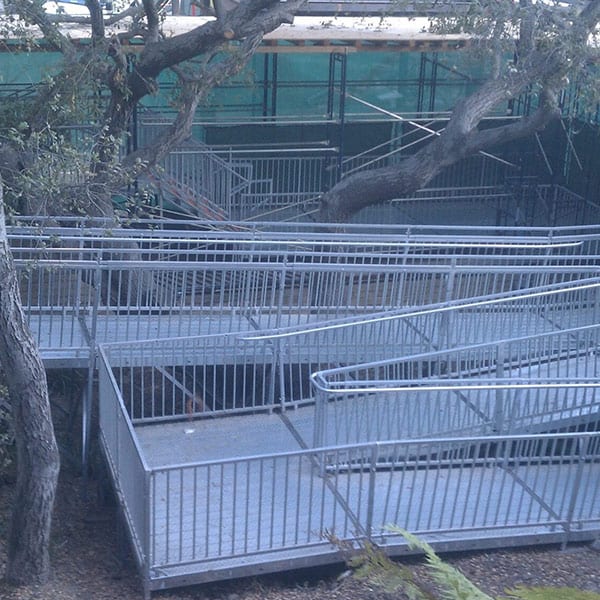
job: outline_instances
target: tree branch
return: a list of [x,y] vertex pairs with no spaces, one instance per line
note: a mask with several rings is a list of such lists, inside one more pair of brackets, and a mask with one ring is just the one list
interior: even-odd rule
[[105,32],[102,9],[98,0],[85,0],[86,7],[87,7],[90,14],[92,37],[92,44],[96,44],[100,40],[104,40]]
[[[160,72],[175,65],[198,56],[210,50],[215,44],[219,44],[225,39],[238,40],[269,32],[285,22],[289,22],[292,14],[307,0],[292,0],[283,4],[277,0],[251,0],[241,3],[229,12],[224,20],[210,21],[190,31],[145,46],[138,61],[136,71],[145,80],[156,77]],[[132,88],[134,95],[145,94],[143,80],[140,88],[132,80]]]
[[516,62],[519,62],[521,56],[528,56],[535,48],[535,37],[537,14],[532,4],[531,0],[519,0],[519,4],[521,16],[519,27],[519,36],[517,44],[517,55]]
[[[194,116],[198,105],[214,87],[219,85],[242,70],[254,53],[261,41],[262,35],[244,40],[240,47],[233,50],[230,56],[225,59],[206,66],[194,74],[179,67],[174,68],[182,83],[181,103],[176,117],[171,125],[165,133],[152,140],[150,144],[128,155],[122,162],[123,172],[136,177],[145,170],[154,166],[164,158],[170,150],[190,136]],[[118,186],[119,182],[113,181],[113,185]]]
[[144,14],[144,10],[141,6],[134,2],[128,7],[119,13],[115,13],[109,16],[105,19],[105,23],[107,26],[111,26],[122,21],[127,18],[131,17],[135,19],[137,17]]
[[[559,116],[557,97],[567,73],[581,71],[587,59],[588,39],[600,20],[600,0],[591,0],[580,14],[580,19],[562,22],[560,36],[555,29],[548,38],[535,40],[535,23],[530,19],[522,23],[521,33],[525,38],[519,46],[519,60],[515,65],[510,65],[502,77],[489,80],[473,93],[457,103],[447,127],[439,136],[423,148],[397,165],[366,172],[359,172],[341,181],[321,198],[320,218],[324,221],[345,221],[362,208],[396,198],[410,195],[428,182],[444,168],[479,151],[529,135],[541,129],[551,120]],[[514,123],[492,129],[477,130],[480,121],[496,107],[513,98],[525,88],[534,84],[541,85],[540,104],[534,113]],[[537,9],[527,0],[522,0],[521,6],[524,11]]]
[[[409,196],[422,187],[443,169],[483,149],[528,135],[544,127],[550,120],[558,115],[557,96],[554,87],[549,85],[543,92],[540,106],[531,116],[522,118],[518,122],[488,130],[476,130],[477,125],[486,113],[485,106],[495,106],[494,98],[506,85],[499,80],[491,80],[457,107],[444,131],[426,146],[399,164],[372,171],[359,172],[344,179],[321,198],[320,221],[343,222],[363,208],[396,198]],[[480,115],[478,122],[474,120],[473,114]],[[487,95],[481,92],[487,88]],[[484,107],[478,106],[477,101]]]
[[20,0],[6,2],[7,7],[17,13],[26,23],[34,25],[39,28],[48,44],[64,54],[67,58],[74,59],[76,55],[76,51],[71,40],[60,32],[59,28],[53,23],[46,12],[40,4],[35,3],[30,0]]
[[154,0],[142,0],[142,2],[146,16],[148,28],[146,36],[146,43],[154,43],[158,41],[160,36],[159,24],[160,24],[158,11]]
[[542,99],[537,109],[530,115],[522,118],[515,122],[503,126],[487,129],[474,131],[466,140],[462,146],[465,157],[484,149],[504,144],[530,135],[543,129],[550,121],[561,118],[561,112],[558,103],[558,97],[557,92],[548,88],[542,92]]

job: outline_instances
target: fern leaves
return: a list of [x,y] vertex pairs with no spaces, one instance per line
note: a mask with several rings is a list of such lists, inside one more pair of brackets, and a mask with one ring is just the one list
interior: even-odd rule
[[[363,542],[359,553],[347,559],[347,563],[354,571],[355,576],[369,581],[389,592],[401,591],[408,600],[495,600],[482,591],[457,569],[446,563],[440,558],[429,544],[407,531],[395,526],[388,526],[389,530],[404,537],[412,549],[423,552],[428,566],[427,575],[433,584],[433,588],[424,581],[416,577],[410,569],[393,561],[378,547],[367,541]],[[600,600],[600,594],[573,588],[533,587],[529,588],[518,586],[514,589],[506,590],[507,595],[496,600]],[[338,546],[340,550],[344,550],[344,544],[333,536],[329,536],[330,541]]]
[[430,545],[407,531],[393,526],[389,526],[390,531],[401,534],[407,541],[411,548],[421,550],[425,555],[431,577],[440,590],[441,596],[444,600],[494,600],[478,588],[463,574],[457,569],[441,560]]
[[519,586],[512,590],[507,590],[508,597],[501,600],[594,600],[600,600],[600,594],[593,592],[580,590],[573,588],[564,587],[560,588],[543,587],[527,588]]

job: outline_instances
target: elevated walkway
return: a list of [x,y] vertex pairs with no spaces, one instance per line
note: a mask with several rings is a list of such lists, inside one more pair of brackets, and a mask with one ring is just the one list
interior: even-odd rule
[[[412,355],[396,322],[419,323],[424,330],[439,327],[439,312],[461,315],[468,301],[398,313],[386,313],[284,330],[155,341],[151,352],[138,343],[101,346],[100,386],[107,405],[100,421],[104,447],[130,514],[152,515],[149,525],[136,530],[135,516],[131,522],[148,591],[163,587],[337,560],[334,547],[326,540],[330,532],[347,541],[367,538],[396,554],[408,551],[403,541],[385,530],[385,523],[396,523],[447,549],[593,539],[600,529],[597,501],[600,451],[597,350],[600,328],[592,309],[577,315],[577,307],[591,304],[600,283],[597,279],[517,293],[470,304],[504,316],[504,335],[490,341],[490,330],[473,328],[471,339]],[[520,317],[514,307],[542,298],[547,315],[554,310],[578,325],[556,327],[556,314],[539,329],[519,337],[506,337]],[[370,339],[370,363],[350,364],[358,356],[355,347]],[[144,482],[148,504],[140,506],[138,486]],[[135,492],[130,483],[132,470],[139,470]],[[123,452],[124,435],[136,458]],[[312,388],[303,384],[312,371]],[[346,366],[322,369],[339,361]],[[222,367],[234,353],[230,368]],[[114,453],[117,438],[122,451]],[[296,368],[305,359],[306,369]]]
[[97,368],[99,381],[100,440],[117,492],[146,593],[163,588],[336,561],[339,556],[328,535],[353,543],[368,539],[394,554],[409,552],[404,540],[384,529],[392,521],[446,550],[593,539],[600,531],[600,450],[597,353],[599,333],[598,231],[594,228],[525,231],[503,229],[503,237],[476,229],[413,228],[377,235],[352,226],[344,237],[297,227],[286,232],[252,229],[171,234],[159,231],[114,235],[100,229],[83,233],[14,229],[10,235],[27,310],[47,365]]
[[[242,223],[230,232],[213,228],[203,231],[132,230],[94,229],[11,227],[9,236],[21,282],[21,291],[26,314],[48,367],[84,366],[96,343],[223,333],[299,326],[368,313],[485,296],[597,275],[599,232],[593,228],[523,230],[502,228],[387,227],[381,234],[374,228],[349,227],[343,239],[327,231],[313,231],[298,224],[273,231]],[[504,326],[500,315],[485,315],[487,329]],[[482,328],[473,312],[460,334]],[[530,331],[540,317],[531,313],[521,326]],[[428,332],[431,344],[440,344]]]

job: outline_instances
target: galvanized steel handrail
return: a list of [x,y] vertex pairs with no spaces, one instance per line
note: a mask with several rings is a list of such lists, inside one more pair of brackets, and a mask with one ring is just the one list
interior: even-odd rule
[[[284,406],[314,400],[314,390],[310,390],[310,372],[303,374],[293,364],[304,364],[314,372],[312,385],[320,392],[327,391],[323,382],[315,387],[314,377],[325,377],[330,372],[344,379],[349,373],[358,383],[346,385],[350,393],[363,383],[357,369],[384,368],[395,363],[430,364],[460,353],[470,360],[481,354],[486,362],[488,349],[506,347],[506,369],[535,364],[536,358],[521,360],[520,342],[541,345],[541,359],[547,355],[552,359],[577,356],[583,351],[577,344],[577,336],[590,336],[597,332],[599,277],[487,298],[479,302],[463,301],[348,318],[315,326],[311,324],[254,333],[251,329],[252,320],[245,322],[246,332],[221,333],[146,342],[127,342],[106,346],[112,365],[126,377],[124,369],[148,365],[149,371],[162,365],[189,365],[195,382],[202,380],[201,388],[210,392],[210,399],[204,398],[200,409],[190,411],[195,417],[209,416],[224,411],[270,410],[276,404]],[[186,414],[185,399],[178,391],[165,415],[160,407],[161,388],[172,388],[171,375],[153,375],[159,387],[144,398],[148,406],[132,400],[128,402],[130,416],[137,422],[162,419],[178,419]],[[231,368],[230,376],[241,367],[254,384],[228,379],[226,368]],[[544,348],[554,336],[567,353],[550,355]],[[464,337],[458,340],[453,337],[451,314],[455,317],[454,325],[466,328]],[[501,334],[524,326],[526,333],[512,338]],[[421,386],[434,385],[436,379],[433,371],[422,381]],[[480,327],[486,317],[492,321],[488,327]],[[297,388],[293,392],[290,387],[295,379]],[[403,386],[417,389],[410,381]],[[242,392],[247,384],[253,392]],[[255,316],[260,325],[260,308]],[[455,386],[446,379],[444,385]],[[372,363],[365,362],[371,356]]]
[[[204,489],[202,504],[172,506],[165,516],[157,511],[153,517],[154,530],[162,529],[153,542],[151,566],[143,575],[159,589],[169,579],[170,571],[186,567],[209,568],[220,560],[283,552],[322,547],[322,553],[337,551],[329,545],[328,532],[341,540],[367,540],[389,549],[406,546],[406,542],[387,528],[387,522],[409,529],[435,544],[440,535],[502,531],[509,536],[512,527],[518,535],[540,536],[540,526],[555,532],[553,540],[565,542],[577,538],[577,529],[597,522],[600,515],[593,501],[597,488],[595,464],[600,453],[600,433],[572,433],[509,436],[425,438],[343,445],[211,461],[187,463],[152,469],[153,497],[174,495],[181,489]],[[486,473],[496,477],[508,497],[482,496],[482,479]],[[183,543],[182,533],[194,522],[194,544]],[[544,480],[551,463],[555,474],[565,472],[566,479]],[[502,501],[525,507],[524,514],[511,514]],[[249,524],[249,504],[262,508]],[[330,494],[339,499],[339,508],[331,504]],[[472,507],[467,509],[465,494],[471,495]],[[433,502],[441,506],[433,513]]]
[[[287,451],[275,454],[269,453],[257,454],[235,457],[202,461],[184,462],[172,465],[149,468],[149,471],[155,473],[173,471],[188,468],[222,465],[228,465],[253,461],[259,459],[270,459],[276,457],[289,457],[302,456],[313,457],[315,451],[322,453],[342,453],[349,450],[364,451],[364,455],[370,455],[370,450],[374,448],[385,448],[392,445],[400,447],[413,448],[415,444],[442,443],[454,443],[468,445],[476,443],[483,443],[489,445],[507,442],[526,442],[532,440],[545,440],[566,439],[581,441],[597,438],[600,443],[600,432],[553,432],[533,435],[523,434],[500,435],[476,436],[422,437],[408,440],[404,439],[383,440],[351,444],[330,445],[313,448]],[[407,463],[418,462],[418,457],[410,456]],[[600,444],[597,456],[600,457]]]
[[[55,217],[31,216],[12,217],[15,223],[7,226],[8,233],[21,230],[42,233],[46,230],[79,232],[83,235],[91,231],[110,232],[118,231],[122,235],[152,235],[154,231],[168,229],[171,236],[179,235],[177,228],[186,229],[182,234],[194,237],[194,232],[209,236],[212,232],[225,236],[246,232],[258,235],[283,236],[299,233],[303,235],[316,236],[340,237],[340,232],[347,236],[366,234],[375,235],[380,239],[392,239],[399,234],[419,236],[419,232],[427,232],[431,235],[454,235],[475,234],[496,237],[521,235],[525,237],[565,235],[585,236],[598,231],[599,226],[595,224],[540,226],[474,225],[404,224],[367,224],[353,223],[335,224],[332,232],[332,224],[320,223],[252,221],[231,221],[235,228],[235,232],[226,232],[221,221],[212,221],[188,219],[174,220],[170,219],[138,218],[131,221],[135,225],[148,226],[148,229],[126,229],[113,219],[82,217],[61,217],[61,222],[73,223],[76,227],[57,227]],[[425,193],[437,193],[445,189],[434,188],[422,190]],[[461,188],[464,190],[481,188]],[[191,232],[188,228],[198,228]]]
[[460,311],[466,309],[477,309],[497,306],[514,301],[537,299],[575,291],[600,289],[600,277],[594,277],[579,280],[575,280],[542,286],[464,299],[451,300],[427,305],[419,308],[409,307],[398,309],[321,322],[315,325],[299,326],[260,331],[245,339],[252,340],[286,338],[312,333],[323,332],[369,324],[374,324],[416,317]]
[[[405,391],[423,388],[438,390],[450,390],[464,386],[474,389],[515,388],[538,387],[548,380],[550,388],[557,384],[561,387],[589,387],[595,385],[600,387],[600,373],[595,377],[583,377],[571,375],[567,383],[563,379],[548,377],[544,378],[526,377],[513,374],[509,379],[505,379],[496,372],[492,378],[481,379],[476,376],[460,377],[450,373],[444,378],[432,376],[420,377],[416,379],[405,378],[401,380],[372,378],[368,379],[347,378],[348,373],[360,371],[366,372],[376,367],[390,367],[401,362],[425,362],[429,360],[443,358],[447,360],[453,355],[466,355],[470,352],[477,351],[482,353],[487,349],[505,348],[502,360],[507,362],[505,371],[516,371],[520,365],[511,361],[511,355],[506,353],[506,347],[526,342],[529,346],[537,342],[559,337],[577,341],[580,334],[588,334],[590,339],[584,338],[588,343],[582,348],[575,345],[570,354],[591,353],[600,355],[600,324],[595,323],[574,327],[560,327],[554,330],[541,333],[509,337],[499,337],[489,341],[466,344],[414,354],[399,354],[386,360],[361,363],[316,371],[310,376],[315,388],[323,392],[334,394],[349,391]],[[524,362],[531,367],[531,357],[527,353]],[[493,371],[496,367],[492,365],[487,368]],[[342,380],[334,378],[344,376]]]
[[[150,498],[150,481],[152,472],[145,459],[121,395],[117,393],[118,386],[101,347],[99,351],[98,372],[100,384],[105,393],[99,405],[99,416],[101,423],[100,433],[103,450],[109,466],[119,501],[124,511],[124,515],[128,523],[128,528],[138,565],[146,573],[151,562],[150,550],[151,538],[150,518],[147,503]],[[113,394],[108,394],[109,390],[113,390]],[[138,500],[144,498],[144,503]]]

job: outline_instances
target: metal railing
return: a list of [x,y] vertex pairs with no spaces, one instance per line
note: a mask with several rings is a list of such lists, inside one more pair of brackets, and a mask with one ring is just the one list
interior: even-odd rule
[[[547,284],[564,282],[597,275],[596,256],[561,254],[470,255],[450,254],[428,254],[417,246],[416,252],[378,255],[328,250],[320,243],[310,248],[305,244],[295,248],[268,241],[267,249],[250,250],[250,246],[224,250],[217,243],[213,249],[190,250],[113,247],[113,252],[131,260],[103,260],[97,257],[112,254],[109,250],[61,248],[44,249],[20,248],[15,251],[22,296],[27,318],[42,351],[70,351],[85,356],[96,341],[114,341],[286,327],[380,311],[443,303],[473,296],[482,297]],[[162,258],[166,260],[143,260],[144,256]],[[466,335],[456,326],[454,336]]]
[[[205,197],[217,205],[228,214],[240,194],[250,189],[253,181],[245,177],[243,172],[235,166],[223,160],[209,148],[196,142],[194,145],[170,152],[163,162],[163,167],[166,174],[181,185],[192,190],[201,197]],[[163,198],[175,202],[179,199],[177,193],[171,188],[162,186]]]
[[[371,369],[389,379],[405,378],[419,392],[413,381],[437,378],[522,376],[525,371],[530,378],[535,368],[560,378],[562,373],[557,366],[565,366],[568,377],[595,374],[595,338],[599,312],[600,277],[477,299],[459,300],[421,308],[401,310],[265,331],[249,330],[184,338],[111,344],[104,347],[131,418],[137,422],[213,416],[223,413],[263,410],[301,405],[315,400],[309,377],[311,373],[339,367],[342,391],[347,381],[363,381]],[[314,417],[314,429],[306,433],[312,445],[327,445],[330,440],[317,441],[326,414]],[[439,432],[463,433],[463,429],[449,429],[460,423],[460,415],[446,412]],[[465,411],[479,432],[489,426],[477,411]],[[415,428],[415,435],[431,435],[431,431]],[[347,441],[335,439],[335,443],[362,441],[351,436]],[[432,396],[441,405],[445,402],[443,396]],[[339,419],[351,418],[342,410]],[[348,383],[351,397],[357,391]],[[414,427],[408,420],[402,427]],[[388,408],[384,401],[382,417]]]
[[[86,239],[106,239],[108,246],[115,243],[113,238],[133,238],[141,242],[147,237],[150,243],[154,237],[176,238],[197,245],[203,241],[232,239],[264,241],[274,239],[300,242],[305,240],[331,242],[335,241],[342,247],[353,246],[368,251],[369,247],[378,248],[422,241],[429,247],[438,246],[470,247],[488,245],[495,246],[525,244],[553,246],[565,241],[572,245],[596,239],[600,234],[600,227],[596,224],[587,224],[552,226],[523,226],[492,224],[421,224],[417,223],[379,224],[347,223],[343,224],[263,221],[232,221],[229,228],[224,228],[221,221],[187,219],[133,218],[120,221],[113,219],[81,217],[61,217],[59,222],[65,226],[56,225],[56,217],[30,216],[12,216],[6,231],[15,248],[26,243],[19,240],[29,240],[28,245],[51,246],[65,240],[77,239],[84,248]],[[469,189],[440,190],[423,190],[424,200],[443,200],[445,193],[451,197],[473,197]],[[585,248],[584,253],[597,253],[595,249]]]
[[[137,220],[127,224],[134,228],[120,227],[118,223],[107,221],[104,226],[87,225],[85,219],[76,227],[49,226],[22,218],[26,225],[13,225],[8,228],[8,237],[15,258],[33,261],[54,256],[71,260],[94,259],[177,259],[177,255],[186,251],[190,260],[204,256],[230,260],[236,253],[241,256],[268,251],[280,252],[284,261],[302,262],[303,258],[319,255],[332,257],[353,254],[359,259],[364,254],[364,262],[385,262],[380,256],[393,256],[413,261],[420,255],[427,261],[432,255],[440,254],[462,260],[481,255],[504,261],[510,256],[524,260],[530,255],[545,255],[550,259],[568,254],[593,255],[600,253],[598,242],[600,231],[598,226],[539,227],[402,225],[345,225],[332,230],[331,226],[299,223],[231,222],[224,229],[222,221],[185,221]],[[440,197],[431,191],[424,191],[420,201],[429,203],[440,201]],[[465,197],[455,192],[454,197],[462,201]]]
[[[163,315],[161,306],[186,307],[179,296],[164,291],[181,288],[182,276],[190,267],[204,273],[214,264],[205,313],[189,313],[197,322],[216,317],[253,310],[245,332],[232,320],[219,334],[100,345],[101,430],[107,422],[106,451],[115,465],[121,449],[123,465],[112,468],[131,480],[123,484],[122,501],[137,549],[146,591],[220,577],[252,574],[281,559],[289,565],[338,560],[332,538],[358,544],[367,539],[394,553],[407,552],[405,541],[385,527],[388,522],[456,549],[484,543],[582,540],[594,538],[600,526],[600,433],[544,433],[598,425],[599,280],[596,255],[582,252],[598,243],[593,228],[581,236],[520,237],[434,240],[426,236],[402,243],[378,240],[380,253],[358,251],[360,241],[332,239],[313,234],[291,240],[266,232],[249,253],[251,240],[231,233],[216,238],[213,260],[148,261],[134,272],[147,274],[163,295],[146,304],[138,301],[112,305],[115,312],[143,309],[151,322]],[[339,301],[340,273],[359,286],[371,280],[402,274],[407,285],[442,274],[446,278],[438,304],[425,305],[428,295],[408,295],[420,304],[369,314],[367,304],[345,302],[345,318],[323,321],[322,305],[331,308]],[[264,434],[265,454],[246,453],[231,440],[230,458],[202,459],[211,444],[184,443],[186,430],[206,425],[217,429],[228,417],[245,418],[243,439]],[[297,295],[271,294],[276,286],[261,287],[272,271],[282,284],[312,281],[324,304],[298,303]],[[144,458],[153,445],[146,436],[142,452],[137,435],[162,425],[170,444],[180,445],[187,462],[167,457],[162,446],[150,461]],[[276,419],[286,431],[287,446],[271,453],[263,419]],[[177,257],[193,255],[188,238],[155,237],[154,242],[180,242],[184,248],[153,248]],[[106,261],[107,278],[126,276],[134,261]],[[229,270],[231,286],[220,305],[214,282]],[[503,282],[493,293],[472,297],[477,290]],[[146,492],[143,497],[130,493],[131,481]],[[111,253],[108,241],[98,238],[103,253]],[[279,318],[286,312],[303,318],[293,321]],[[252,260],[238,261],[241,248]],[[276,320],[262,318],[273,308]],[[180,324],[184,312],[172,314]],[[378,287],[370,293],[385,297]]]
[[598,345],[600,341],[600,326],[591,325],[530,336],[501,339],[454,349],[446,349],[321,371],[310,376],[316,391],[314,446],[321,446],[428,436],[461,435],[524,434],[571,428],[597,428],[600,418]]
[[[358,543],[367,539],[394,553],[408,551],[403,539],[385,526],[390,522],[433,542],[443,539],[448,548],[469,548],[472,543],[567,541],[594,538],[600,525],[600,434],[594,430],[599,416],[597,362],[600,327],[594,317],[591,325],[493,341],[321,371],[311,377],[318,391],[316,404],[285,413],[294,435],[288,437],[289,449],[261,455],[237,455],[232,458],[194,462],[203,451],[199,448],[185,463],[164,459],[144,470],[145,463],[130,418],[139,425],[175,420],[215,417],[246,413],[245,427],[261,426],[261,414],[273,414],[278,384],[297,394],[301,376],[308,380],[311,369],[298,369],[292,382],[280,366],[345,362],[350,359],[360,336],[346,336],[346,346],[339,335],[349,324],[323,325],[318,330],[233,334],[102,346],[100,391],[104,404],[100,417],[101,436],[118,474],[123,478],[122,502],[141,556],[140,562],[146,590],[220,577],[219,572],[249,575],[284,556],[288,564],[338,560],[332,539]],[[377,318],[349,325],[354,330],[375,325],[367,337],[392,354],[406,343]],[[600,287],[600,280],[579,287],[579,299],[564,289],[555,309],[577,311],[589,300],[583,292]],[[594,425],[590,433],[542,433],[584,425]],[[328,329],[338,337],[329,345],[314,337]],[[145,495],[128,493],[136,480]],[[171,444],[182,444],[180,428],[172,438]],[[305,450],[294,450],[295,441],[311,446]],[[537,297],[530,291],[518,301]],[[415,314],[392,318],[414,320]]]
[[[170,202],[181,206],[183,210],[194,215],[198,214],[188,196],[196,194],[198,203],[206,201],[217,206],[231,217],[230,209],[241,193],[249,190],[252,182],[239,170],[216,154],[210,147],[194,138],[189,138],[184,144],[170,152],[162,162],[161,167],[151,179],[157,185],[162,196],[162,203]],[[153,114],[150,110],[145,110],[139,115],[137,126],[138,144],[143,145],[152,144],[170,125],[171,121],[163,116]]]
[[475,539],[481,545],[499,543],[566,542],[593,538],[600,522],[598,498],[600,482],[600,433],[575,433],[521,436],[457,437],[357,444],[158,467],[149,470],[149,494],[124,498],[126,507],[133,502],[136,510],[149,514],[148,560],[141,569],[146,591],[220,578],[222,570],[234,577],[262,572],[269,563],[283,558],[289,566],[338,561],[340,556],[331,539],[359,543],[369,540],[393,554],[409,552],[402,537],[387,527],[390,522],[444,548],[468,549]]
[[100,434],[101,446],[111,473],[116,492],[126,520],[136,561],[142,572],[146,572],[151,561],[149,551],[151,542],[150,517],[150,508],[148,504],[150,497],[150,471],[139,445],[126,409],[116,390],[115,382],[106,360],[99,360],[98,365],[99,384],[102,391],[102,400],[99,404]]
[[[408,357],[395,373],[407,379],[425,378],[452,371],[452,360],[447,356],[464,347],[486,348],[493,354],[497,351],[498,341],[511,337],[517,338],[525,346],[501,344],[507,365],[516,364],[533,349],[536,336],[559,335],[557,331],[593,326],[598,322],[600,279],[591,279],[486,297],[452,301],[420,308],[394,311],[278,330],[242,335],[245,340],[268,341],[277,347],[282,358],[280,368],[283,380],[288,382],[286,390],[296,390],[297,397],[286,401],[312,398],[313,394],[306,384],[308,374],[328,368],[372,362],[375,369],[384,368],[377,362],[404,356]],[[480,368],[497,362],[491,357],[468,358],[476,352],[468,350],[460,360],[469,365],[480,363]],[[351,380],[357,375],[353,373],[347,377]]]
[[[280,149],[276,154],[271,150],[248,150],[231,148],[227,151],[207,148],[189,154],[185,168],[169,169],[173,177],[185,185],[194,180],[210,181],[202,167],[207,160],[214,161],[218,157],[222,165],[217,169],[211,165],[213,178],[220,177],[218,185],[197,188],[199,192],[218,204],[234,219],[260,218],[274,208],[295,207],[299,215],[308,201],[311,209],[320,195],[332,187],[338,179],[338,157],[335,148],[307,149],[298,148]],[[574,225],[598,221],[599,207],[561,186],[520,181],[515,175],[515,167],[483,157],[439,175],[429,187],[405,198],[397,198],[392,205],[404,208],[403,222],[429,222],[430,214],[423,215],[419,208],[419,201],[433,201],[443,203],[456,218],[457,207],[463,209],[465,204],[477,206],[479,213],[487,215],[486,219],[478,221],[511,226],[554,226],[558,224]],[[344,168],[352,167],[352,172],[383,166],[396,158],[396,153],[377,159],[361,157],[348,163]],[[239,183],[235,185],[230,181],[234,174]],[[224,178],[219,174],[226,171],[230,174]],[[176,163],[177,155],[167,159]],[[506,185],[512,175],[512,183]],[[437,222],[446,221],[438,217]]]
[[[332,538],[353,542],[369,539],[394,553],[408,551],[401,537],[385,527],[390,522],[435,542],[441,539],[454,548],[468,548],[474,539],[496,543],[499,538],[520,543],[544,540],[563,542],[593,537],[600,523],[598,497],[600,482],[600,436],[597,432],[513,435],[487,430],[488,435],[453,435],[435,430],[435,407],[430,399],[422,415],[436,435],[424,437],[425,426],[408,439],[393,439],[394,433],[407,433],[400,426],[388,434],[372,430],[372,441],[319,446],[308,449],[150,467],[150,494],[125,500],[138,503],[132,511],[149,515],[149,568],[143,573],[149,590],[176,584],[184,573],[187,582],[211,580],[222,569],[245,576],[284,555],[287,561],[337,560],[337,549],[329,543]],[[194,375],[203,371],[196,363],[216,340],[165,340],[158,343],[158,363],[152,363],[155,377],[132,375],[132,370],[156,358],[154,354],[143,357],[143,344],[131,355],[131,345],[105,346],[100,357],[117,377],[102,377],[101,386],[117,386],[125,379],[150,382],[164,392],[164,381],[176,378],[173,366],[162,383],[159,374],[166,364],[193,364]],[[346,410],[346,425],[366,383],[356,381],[342,392],[349,394],[339,412]],[[393,385],[412,395],[414,382],[384,380],[377,393],[394,394]],[[530,389],[575,388],[584,381],[562,382],[556,387],[550,380],[530,383]],[[435,385],[450,387],[449,394],[467,389],[447,380],[418,382],[431,393]],[[371,421],[378,419],[370,397],[363,396],[363,410]],[[406,413],[388,410],[378,416],[400,424]],[[493,389],[496,403],[499,383],[487,378],[478,383]],[[412,412],[419,412],[426,401],[412,398]],[[477,412],[470,396],[461,400],[468,411]],[[518,387],[520,382],[504,382],[504,392]],[[219,346],[224,350],[238,346],[233,340]],[[585,383],[589,389],[597,387],[597,380]],[[574,332],[556,333],[568,340]],[[119,396],[101,395],[120,403]],[[140,395],[151,395],[148,384]],[[135,439],[132,428],[126,431]]]
[[343,238],[335,234],[295,230],[272,232],[258,230],[185,232],[118,230],[41,229],[16,226],[10,229],[9,237],[19,275],[22,297],[28,319],[43,352],[77,354],[84,362],[96,341],[113,341],[285,327],[377,311],[426,305],[483,296],[596,276],[599,233],[596,228],[543,230],[546,236],[495,237],[474,235],[438,236],[406,230],[403,235],[365,235],[352,228]]
[[115,385],[134,423],[187,419],[197,416],[211,416],[248,411],[272,410],[278,399],[278,384],[273,345],[266,342],[243,341],[238,333],[231,333],[174,339],[154,340],[149,344],[120,343],[104,345],[103,352],[112,370]]
[[333,148],[281,148],[276,151],[271,150],[230,148],[226,150],[214,150],[251,183],[248,190],[233,201],[230,206],[231,214],[240,219],[252,217],[271,208],[292,205],[318,196],[333,185],[336,179],[337,151]]

